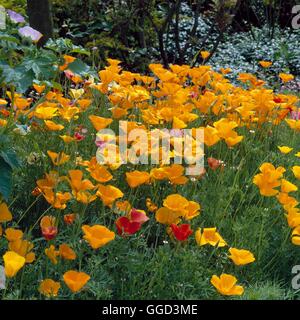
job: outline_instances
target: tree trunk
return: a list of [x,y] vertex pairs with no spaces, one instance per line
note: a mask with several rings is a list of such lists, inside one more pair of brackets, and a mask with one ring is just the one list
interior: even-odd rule
[[30,26],[43,34],[43,36],[39,42],[39,45],[44,45],[48,39],[53,37],[53,24],[51,8],[51,4],[50,0],[27,0],[27,14],[28,12]]

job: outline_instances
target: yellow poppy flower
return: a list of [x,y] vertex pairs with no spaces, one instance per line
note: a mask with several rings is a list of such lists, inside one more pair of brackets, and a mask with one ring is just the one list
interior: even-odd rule
[[220,277],[213,275],[211,279],[211,283],[217,290],[220,294],[228,296],[233,295],[242,295],[244,291],[243,287],[241,286],[236,285],[237,281],[237,279],[233,276],[229,274],[221,274]]
[[195,236],[196,241],[199,246],[209,244],[213,246],[222,247],[226,246],[227,244],[226,242],[217,231],[218,230],[214,227],[215,228],[204,228],[201,233],[201,229],[200,228],[196,231]]
[[14,277],[23,266],[24,266],[25,262],[25,258],[16,253],[12,251],[9,251],[5,253],[3,257],[4,262],[5,274],[8,278]]
[[250,251],[243,249],[230,248],[229,251],[230,254],[229,257],[234,263],[236,265],[245,265],[251,263],[255,261],[255,257],[254,256]]
[[294,149],[287,146],[278,146],[278,150],[279,149],[281,153],[286,154],[290,153],[290,152]]

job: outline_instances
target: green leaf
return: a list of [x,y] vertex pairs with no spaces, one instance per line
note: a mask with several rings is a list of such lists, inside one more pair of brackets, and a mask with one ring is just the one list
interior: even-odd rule
[[12,178],[12,170],[10,165],[1,157],[0,158],[0,193],[7,202],[11,192]]
[[90,56],[90,52],[83,48],[76,48],[72,50],[71,53],[75,53],[84,54],[82,55]]
[[4,41],[13,42],[18,44],[21,42],[18,39],[8,34],[5,34],[1,33],[0,36],[0,40]]
[[13,169],[18,168],[20,167],[20,163],[15,152],[12,150],[8,150],[6,151],[2,151],[1,150],[0,155],[5,162]]
[[76,59],[75,61],[68,65],[68,69],[72,71],[73,73],[80,74],[84,74],[88,72],[89,70],[89,66],[83,62],[79,59]]

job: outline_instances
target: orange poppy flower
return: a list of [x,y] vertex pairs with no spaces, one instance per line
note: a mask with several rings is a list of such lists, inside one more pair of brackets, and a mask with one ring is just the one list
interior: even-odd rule
[[129,185],[131,188],[135,188],[145,183],[148,183],[150,178],[150,174],[148,172],[144,172],[135,170],[136,171],[128,172],[126,174],[126,180]]
[[67,271],[63,276],[63,279],[66,284],[70,290],[74,293],[75,293],[81,290],[86,284],[90,279],[90,276],[83,272],[78,272],[73,270],[69,270],[71,271]]
[[234,276],[227,274],[221,274],[220,278],[219,276],[213,275],[211,279],[211,283],[218,291],[220,293],[227,296],[234,295],[242,295],[244,291],[243,287],[241,286],[236,285],[237,280]]
[[53,131],[60,131],[64,129],[64,126],[63,125],[57,124],[54,122],[50,120],[44,120],[44,122],[48,130]]
[[0,223],[7,222],[12,220],[12,215],[6,203],[2,202],[0,205]]
[[92,123],[94,127],[97,131],[101,130],[105,128],[112,123],[113,120],[109,118],[106,118],[93,115],[90,115],[89,118]]
[[64,215],[64,222],[68,225],[69,225],[73,224],[77,216],[77,215],[73,213],[74,214],[68,214]]
[[68,260],[75,260],[76,258],[76,253],[66,244],[61,244],[59,247],[59,254],[61,258]]
[[51,279],[46,279],[42,281],[39,287],[39,292],[47,297],[56,297],[58,294],[58,292],[61,287],[60,283],[58,282],[56,282]]
[[59,166],[69,161],[70,158],[71,157],[63,152],[58,153],[48,150],[47,153],[51,159],[52,163],[56,166]]
[[105,245],[111,241],[115,239],[115,233],[111,231],[107,228],[104,226],[100,225],[88,226],[90,225],[85,225],[81,227],[84,233],[84,239],[87,240],[93,249],[97,249]]
[[99,185],[98,188],[96,195],[101,198],[101,199],[106,206],[111,206],[116,199],[124,197],[123,196],[123,192],[117,188],[111,185]]
[[45,249],[45,253],[48,258],[49,258],[52,263],[56,265],[58,262],[57,258],[59,255],[60,254],[59,251],[56,250],[54,245],[49,246],[51,247]]

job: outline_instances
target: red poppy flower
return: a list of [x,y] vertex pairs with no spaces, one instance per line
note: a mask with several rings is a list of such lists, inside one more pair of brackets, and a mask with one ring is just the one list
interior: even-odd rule
[[177,240],[182,241],[188,240],[187,239],[188,237],[193,234],[193,231],[191,229],[189,224],[183,224],[179,226],[175,225],[176,224],[171,224],[171,227],[173,234]]
[[224,166],[222,161],[214,158],[208,158],[207,161],[209,166],[212,170],[216,170],[217,169],[221,166],[222,169]]
[[64,215],[64,222],[68,225],[69,225],[73,224],[76,218],[76,214],[68,214]]
[[144,212],[133,208],[130,213],[130,220],[133,222],[137,222],[142,224],[148,221],[149,219],[148,217]]
[[283,102],[281,98],[277,97],[276,97],[272,100],[276,103],[282,103]]
[[129,214],[128,216],[124,216],[117,219],[115,223],[116,223],[117,228],[118,232],[120,235],[124,234],[128,234],[130,235],[135,233],[141,229],[142,224],[149,220],[149,219],[146,214],[142,210],[132,209]]
[[48,226],[50,227],[46,227],[42,228],[42,233],[45,239],[49,241],[50,240],[54,239],[56,236],[58,232],[58,228],[54,226]]
[[122,235],[123,234],[133,234],[140,230],[141,226],[141,223],[135,222],[130,221],[130,219],[124,216],[119,218],[115,221],[118,232],[118,234]]
[[77,141],[81,141],[85,139],[85,136],[78,132],[75,132],[74,137]]

